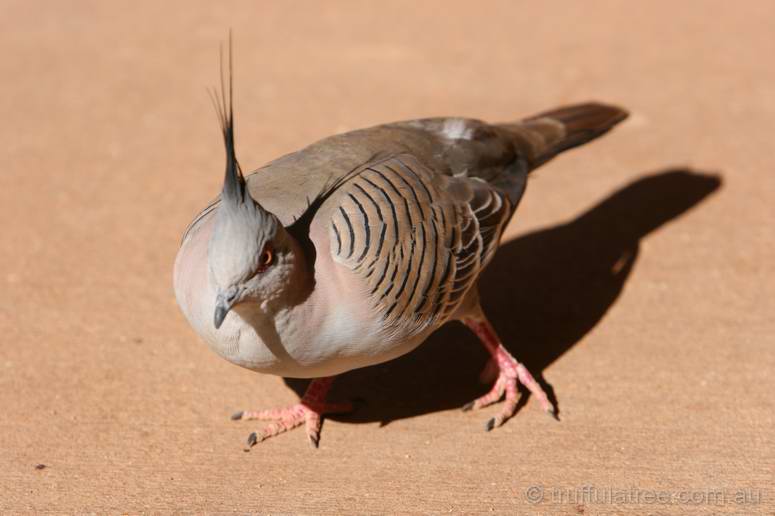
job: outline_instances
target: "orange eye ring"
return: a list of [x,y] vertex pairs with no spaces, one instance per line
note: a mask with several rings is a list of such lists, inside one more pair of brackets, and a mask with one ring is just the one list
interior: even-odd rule
[[271,244],[267,243],[264,248],[259,257],[258,264],[258,272],[262,272],[266,270],[270,266],[271,266],[274,260],[274,256],[273,249]]

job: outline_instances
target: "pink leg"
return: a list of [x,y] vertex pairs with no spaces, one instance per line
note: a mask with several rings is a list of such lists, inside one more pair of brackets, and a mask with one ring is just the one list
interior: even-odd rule
[[[466,410],[481,408],[499,401],[505,392],[505,404],[499,413],[487,423],[486,427],[488,431],[501,425],[514,414],[518,402],[517,382],[522,383],[537,399],[543,410],[552,413],[552,407],[545,393],[523,364],[514,359],[501,343],[494,329],[484,315],[474,318],[468,318],[463,321],[478,337],[482,343],[492,356],[492,362],[497,363],[498,375],[494,385],[490,392],[463,407]],[[488,362],[485,372],[492,367]]]
[[249,451],[252,446],[269,438],[299,426],[304,423],[309,441],[314,447],[318,446],[322,415],[345,413],[354,410],[351,402],[330,403],[326,402],[325,398],[335,377],[327,377],[313,380],[310,384],[299,403],[286,408],[255,411],[248,411],[238,412],[231,416],[233,420],[271,420],[272,422],[258,432],[254,432],[248,437],[247,446],[245,451]]

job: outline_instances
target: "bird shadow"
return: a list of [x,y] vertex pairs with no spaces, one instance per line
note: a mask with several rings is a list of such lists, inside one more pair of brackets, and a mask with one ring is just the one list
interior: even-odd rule
[[[543,371],[578,342],[600,321],[619,296],[640,252],[640,239],[697,205],[722,185],[719,176],[684,169],[667,169],[641,178],[625,186],[570,222],[524,235],[502,244],[494,258],[480,278],[479,286],[483,306],[504,344],[515,357],[526,365],[546,391],[559,416],[558,396],[544,378]],[[490,388],[477,380],[489,357],[475,337],[460,324],[448,324],[438,330],[414,351],[390,362],[352,371],[339,376],[330,396],[331,400],[353,398],[365,401],[353,413],[331,418],[354,423],[379,422],[384,425],[396,420],[460,407],[486,392]],[[309,381],[286,378],[285,383],[301,397]],[[527,402],[527,393],[523,391],[518,409]]]

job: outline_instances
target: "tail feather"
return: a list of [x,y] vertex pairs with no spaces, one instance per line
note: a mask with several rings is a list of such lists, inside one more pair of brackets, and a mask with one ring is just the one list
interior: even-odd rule
[[517,145],[523,149],[529,157],[530,165],[534,168],[549,160],[561,152],[579,146],[604,134],[628,116],[628,112],[619,107],[597,103],[585,103],[551,110],[528,118],[517,124],[508,124],[503,127],[516,133]]

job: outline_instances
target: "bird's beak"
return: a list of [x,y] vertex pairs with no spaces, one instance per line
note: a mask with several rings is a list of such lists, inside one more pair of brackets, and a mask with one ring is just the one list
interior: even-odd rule
[[216,329],[219,329],[228,313],[231,309],[236,299],[236,295],[229,299],[221,293],[217,294],[214,316],[214,325]]

